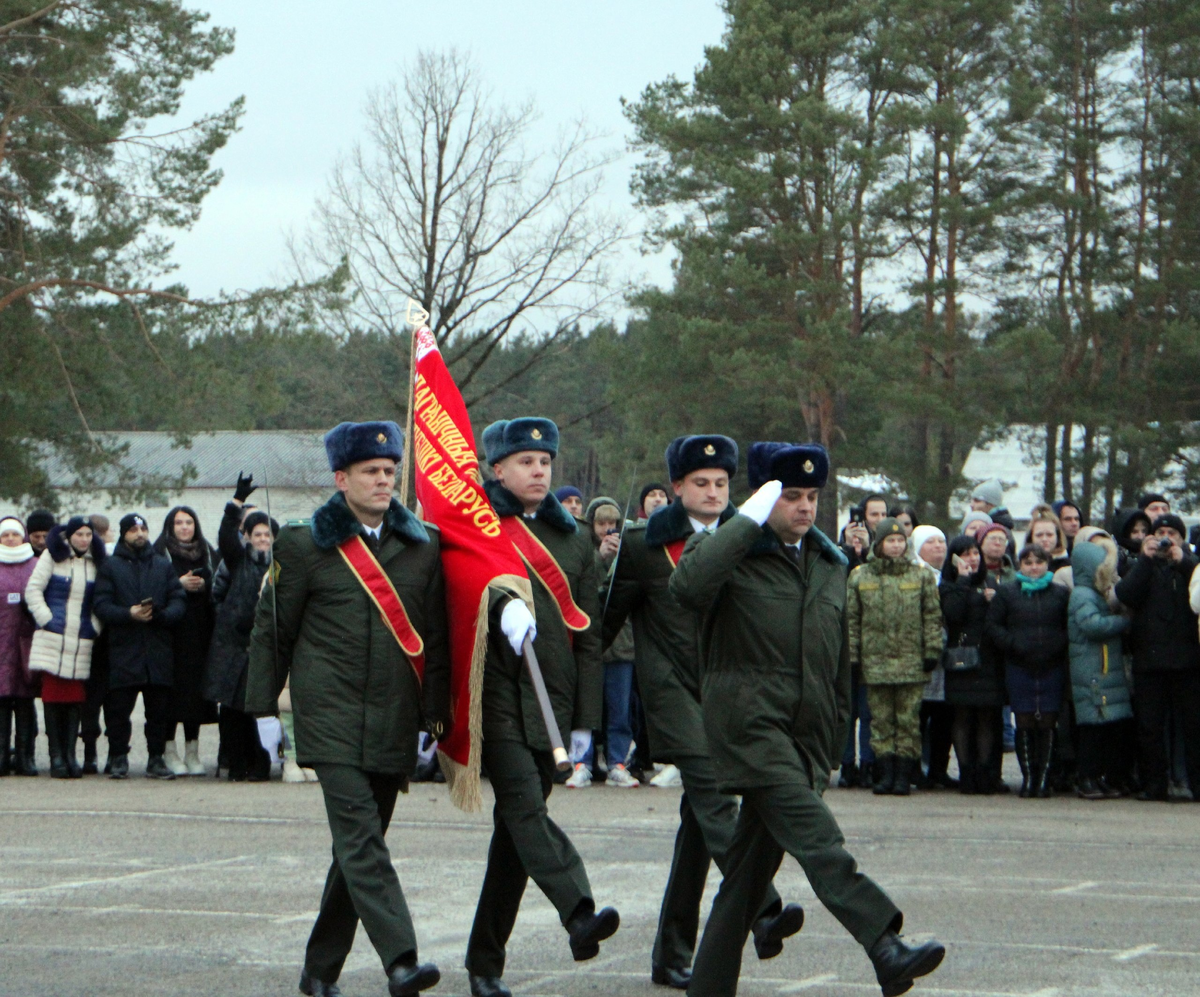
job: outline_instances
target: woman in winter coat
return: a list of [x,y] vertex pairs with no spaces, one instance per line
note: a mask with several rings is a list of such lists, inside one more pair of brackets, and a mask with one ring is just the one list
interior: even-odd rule
[[1071,558],[1075,584],[1070,594],[1068,624],[1071,684],[1079,742],[1077,794],[1084,799],[1120,798],[1128,783],[1134,738],[1131,693],[1125,670],[1121,636],[1129,627],[1132,619],[1111,608],[1107,597],[1116,581],[1117,547],[1110,538],[1095,536],[1091,541],[1076,542]]
[[960,772],[960,791],[965,794],[991,794],[1000,788],[999,772],[1001,760],[1002,712],[1006,697],[1002,660],[993,645],[984,638],[989,604],[996,591],[990,587],[975,538],[964,535],[953,539],[949,545],[949,555],[944,566],[940,594],[949,652],[958,647],[976,648],[978,657],[977,665],[961,670],[947,669],[945,701],[953,710],[952,734]]
[[97,573],[106,556],[104,545],[85,518],[77,516],[50,531],[46,548],[31,575],[24,596],[38,628],[32,640],[30,669],[41,672],[41,693],[53,778],[80,778],[83,772],[76,758],[76,742],[79,732],[82,705],[86,697],[85,681],[90,677],[92,648],[102,626],[93,612],[93,592]]
[[886,517],[877,524],[871,559],[849,575],[846,610],[849,630],[849,650],[852,667],[860,668],[867,688],[872,720],[872,741],[882,774],[875,788],[876,795],[909,795],[911,775],[919,772],[921,746],[919,713],[929,673],[937,667],[942,649],[942,622],[936,574],[923,563],[919,565],[907,556],[908,538],[897,520]]
[[1014,581],[999,586],[989,608],[985,633],[1003,655],[1009,701],[1016,718],[1016,750],[1023,777],[1020,796],[1045,798],[1051,796],[1050,773],[1056,722],[1063,705],[1067,652],[1067,589],[1052,583],[1049,554],[1040,546],[1028,543],[1019,554],[1020,570]]
[[[199,757],[199,734],[201,724],[216,723],[218,718],[215,706],[203,697],[204,670],[215,621],[215,610],[212,600],[215,555],[203,534],[198,517],[193,509],[179,505],[167,513],[161,533],[153,546],[157,552],[169,557],[187,597],[186,609],[183,619],[173,630],[174,664],[170,727],[164,754],[165,763],[175,775],[202,775],[206,773]],[[183,725],[185,742],[184,758],[180,758],[175,742],[177,725]]]
[[1118,575],[1123,578],[1133,566],[1140,554],[1143,541],[1152,531],[1152,523],[1148,514],[1139,509],[1119,511],[1114,515],[1111,533],[1118,546]]
[[221,738],[228,765],[228,778],[232,781],[264,781],[269,778],[271,760],[259,741],[257,720],[244,711],[249,643],[263,580],[271,564],[271,552],[278,525],[264,512],[255,509],[243,518],[242,500],[227,503],[218,534],[218,544],[222,559],[213,587],[213,598],[217,605],[215,624],[206,664],[203,692],[206,699],[220,705]]
[[[948,769],[952,744],[953,708],[945,703],[945,670],[940,662],[930,675],[923,696],[920,714],[923,754],[926,759],[926,771],[922,785],[926,788],[957,789],[959,784],[949,776]],[[910,534],[910,554],[916,562],[931,568],[940,587],[942,569],[948,556],[946,539],[941,529],[926,525],[916,525]],[[901,510],[912,508],[902,505]]]
[[975,535],[980,551],[984,569],[988,577],[989,587],[998,590],[1000,586],[1014,580],[1017,573],[1008,550],[1013,542],[1011,532],[1005,527],[999,524],[992,524],[984,527]]
[[1070,568],[1071,566],[1066,537],[1058,518],[1050,505],[1040,505],[1034,508],[1026,535],[1028,543],[1042,547],[1051,556],[1050,570],[1052,574],[1062,568]]
[[[32,546],[28,542],[24,525],[14,517],[4,517],[0,522],[0,653],[0,776],[8,776],[14,771],[20,775],[37,775],[37,770],[31,763],[35,711],[34,700],[38,693],[38,682],[29,669],[32,636],[35,628],[25,601],[25,589],[37,562]],[[14,714],[16,718],[16,751],[10,754],[10,736]]]

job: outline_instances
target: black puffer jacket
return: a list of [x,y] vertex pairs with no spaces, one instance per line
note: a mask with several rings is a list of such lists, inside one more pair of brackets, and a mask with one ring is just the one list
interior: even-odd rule
[[[186,595],[169,558],[156,553],[150,544],[136,551],[121,539],[112,554],[99,568],[94,590],[93,609],[108,631],[109,689],[147,685],[168,686],[173,685],[173,629],[183,618],[187,604]],[[146,598],[153,599],[153,618],[147,623],[135,622],[130,615],[130,609]]]
[[1200,642],[1198,638],[1197,617],[1191,610],[1189,600],[1189,582],[1198,562],[1196,557],[1185,550],[1182,560],[1177,563],[1156,557],[1138,556],[1115,588],[1116,598],[1135,612],[1129,634],[1135,672],[1200,669]]
[[945,702],[951,705],[975,707],[1001,707],[1005,701],[1005,686],[1001,655],[992,643],[984,637],[989,604],[984,594],[986,571],[982,569],[972,577],[962,576],[952,567],[943,572],[943,580],[939,590],[943,615],[948,634],[946,646],[948,650],[960,645],[980,648],[980,664],[978,668],[965,671],[945,671]]
[[988,640],[998,649],[1006,665],[1018,666],[1034,674],[1041,674],[1066,665],[1068,650],[1067,612],[1070,593],[1065,587],[1051,583],[1043,589],[1030,593],[1023,592],[1019,580],[1001,585],[990,603],[985,631]]
[[269,552],[259,552],[243,541],[243,535],[240,531],[241,508],[230,502],[226,508],[218,534],[218,545],[223,558],[213,585],[213,600],[217,605],[215,623],[204,674],[203,695],[206,700],[239,709],[244,709],[250,639],[263,580],[271,561]]

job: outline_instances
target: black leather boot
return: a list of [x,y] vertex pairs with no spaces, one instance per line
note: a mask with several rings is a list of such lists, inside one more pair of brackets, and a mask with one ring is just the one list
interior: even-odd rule
[[681,990],[686,990],[690,983],[692,974],[690,969],[678,969],[657,965],[652,965],[652,972],[651,979],[654,984]]
[[888,754],[879,759],[880,775],[875,784],[873,791],[875,795],[891,795],[895,790],[897,760],[895,755]]
[[615,908],[607,907],[599,911],[584,910],[574,914],[566,926],[569,934],[569,944],[575,961],[584,961],[595,957],[599,951],[599,943],[612,936],[618,930],[620,921],[619,915]]
[[897,997],[911,989],[915,979],[933,972],[941,963],[945,954],[945,947],[936,941],[930,941],[918,946],[910,947],[890,928],[868,951],[868,955],[874,966],[884,997]]
[[858,783],[858,767],[851,763],[842,765],[839,772],[839,778],[837,784],[839,788],[854,788]]
[[1031,791],[1039,798],[1049,798],[1053,796],[1053,790],[1051,778],[1051,764],[1053,756],[1055,737],[1054,729],[1039,729],[1035,730],[1035,753],[1036,757],[1034,779],[1031,785]]
[[82,767],[82,774],[87,775],[93,775],[98,774],[96,739],[95,737],[83,738],[84,750],[84,759]]
[[341,997],[342,993],[337,983],[325,983],[311,976],[305,967],[300,977],[299,986],[300,992],[308,997]]
[[511,992],[500,977],[484,977],[469,973],[469,984],[471,997],[512,997]]
[[959,788],[959,792],[964,795],[976,795],[978,792],[976,781],[976,767],[969,763],[965,763],[960,767]]
[[65,779],[69,777],[64,748],[64,720],[65,706],[55,703],[43,703],[43,712],[50,759],[50,777],[54,779]]
[[0,701],[0,777],[9,776],[12,770],[10,741],[12,722],[12,703],[8,697],[2,697]]
[[802,929],[805,915],[802,905],[793,903],[785,906],[775,915],[764,916],[755,921],[752,927],[752,932],[757,956],[761,960],[773,958],[782,952],[784,939],[796,934]]
[[388,990],[390,997],[412,997],[422,991],[435,986],[440,982],[440,971],[433,963],[419,964],[413,956],[408,959],[403,959],[394,964],[388,971]]
[[60,720],[62,733],[62,747],[69,778],[77,779],[82,777],[83,772],[77,758],[77,750],[76,746],[81,722],[81,708],[79,704],[71,704],[64,707],[62,716]]
[[114,756],[110,754],[108,768],[110,773],[109,778],[117,780],[123,780],[128,778],[129,774],[128,756],[127,753]]
[[1018,728],[1015,733],[1015,750],[1022,775],[1022,784],[1018,794],[1020,798],[1028,798],[1032,795],[1031,790],[1033,783],[1034,766],[1033,743],[1033,731],[1029,729]]
[[39,771],[34,763],[35,750],[34,745],[34,707],[32,698],[16,701],[14,707],[15,725],[16,729],[14,746],[13,769],[14,773],[21,776],[36,777]]
[[911,789],[911,780],[914,768],[919,769],[919,763],[912,759],[898,756],[895,760],[895,775],[893,795],[904,796],[910,795]]

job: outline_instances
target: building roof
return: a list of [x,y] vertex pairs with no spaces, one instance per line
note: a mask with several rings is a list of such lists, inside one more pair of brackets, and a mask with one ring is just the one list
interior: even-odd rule
[[[271,487],[316,488],[330,485],[331,479],[321,431],[228,431],[201,432],[182,439],[169,432],[97,432],[107,446],[126,447],[122,463],[124,471],[139,479],[177,480],[186,477],[186,487],[233,489],[240,473],[254,474],[255,484]],[[79,472],[60,452],[51,449],[42,460],[53,488],[73,488],[81,485]],[[107,468],[86,476],[88,488],[114,488],[128,485],[119,468]]]

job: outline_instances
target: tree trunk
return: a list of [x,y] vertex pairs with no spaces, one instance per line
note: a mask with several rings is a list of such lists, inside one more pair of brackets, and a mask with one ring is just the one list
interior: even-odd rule
[[1069,420],[1063,425],[1060,452],[1061,474],[1061,492],[1063,499],[1074,502],[1073,489],[1073,422]]
[[1094,426],[1085,423],[1084,430],[1081,457],[1081,490],[1079,503],[1082,522],[1085,526],[1090,524],[1094,499],[1094,470],[1098,457],[1095,448],[1095,438],[1096,430]]
[[1117,446],[1115,438],[1115,427],[1111,427],[1107,450],[1107,467],[1105,481],[1105,510],[1104,515],[1106,523],[1111,523],[1115,509],[1114,502],[1117,468]]
[[1045,449],[1044,468],[1043,501],[1048,502],[1054,502],[1056,491],[1058,424],[1050,422],[1045,425],[1044,430]]

